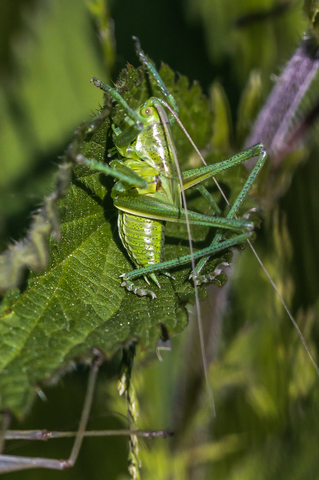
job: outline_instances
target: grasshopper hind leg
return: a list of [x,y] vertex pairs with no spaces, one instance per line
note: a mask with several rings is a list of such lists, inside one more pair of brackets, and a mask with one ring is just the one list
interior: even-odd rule
[[[156,294],[151,290],[143,287],[141,286],[136,286],[133,282],[128,279],[124,278],[124,279],[121,284],[121,286],[125,288],[129,291],[139,296],[150,296],[152,300],[156,298]],[[121,277],[125,277],[127,275],[122,273]],[[149,283],[147,279],[147,283]],[[159,284],[158,285],[160,288]]]
[[[133,282],[125,278],[124,277],[124,279],[121,284],[121,286],[126,288],[129,291],[139,296],[149,296],[153,299],[156,298],[156,294],[151,290],[140,286],[136,286]],[[156,284],[158,288],[162,288],[161,287],[160,283],[154,272],[151,273],[143,276],[148,285],[150,285],[149,277]],[[168,272],[166,271],[162,271],[161,273],[169,278],[175,281],[175,277]],[[125,277],[126,273],[120,276]]]

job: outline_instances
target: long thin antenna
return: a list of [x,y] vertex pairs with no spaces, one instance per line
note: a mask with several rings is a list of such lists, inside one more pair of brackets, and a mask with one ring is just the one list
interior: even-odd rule
[[[319,368],[312,353],[311,352],[303,335],[295,319],[289,309],[286,303],[274,282],[265,266],[259,256],[249,240],[247,240],[250,247],[258,262],[261,266],[266,276],[270,282],[279,298],[291,321],[298,334],[299,337],[303,345],[315,368],[317,374],[319,377]],[[207,165],[201,153],[197,147],[189,134],[178,117],[175,113],[166,102],[161,100],[161,103],[165,103],[166,108],[168,108],[173,116],[180,126],[188,139],[204,164]],[[213,178],[215,183],[221,194],[226,202],[228,206],[231,206],[227,198],[219,184],[214,176]]]
[[[216,416],[216,412],[213,394],[209,378],[208,367],[205,344],[204,340],[203,327],[199,300],[198,287],[194,282],[195,301],[198,323],[199,334],[202,356],[202,360],[205,378],[209,401],[210,408],[213,416]],[[188,213],[185,192],[181,187],[181,194],[183,200],[189,243],[191,259],[192,271],[195,271],[195,263],[193,255],[193,247],[190,228],[190,224],[188,220]],[[171,135],[171,134],[166,122],[166,114],[158,105],[158,112],[161,119],[166,136],[171,140]],[[171,148],[179,179],[180,184],[182,187],[183,183],[182,176],[175,148]],[[169,110],[175,118],[175,113],[167,103],[159,99]],[[170,146],[175,144],[171,141]]]

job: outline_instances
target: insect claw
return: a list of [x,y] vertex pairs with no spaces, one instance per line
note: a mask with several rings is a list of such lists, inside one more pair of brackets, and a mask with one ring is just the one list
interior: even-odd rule
[[207,283],[211,282],[223,272],[222,266],[223,267],[230,267],[231,264],[228,262],[222,262],[213,270],[212,274],[204,275],[200,275],[194,272],[190,273],[189,279],[193,281],[196,286],[199,286],[205,283]]
[[166,271],[167,272],[161,272],[162,274],[173,280],[177,280],[176,279],[173,275]]
[[92,77],[90,81],[91,82],[93,82],[95,86],[99,87],[101,82],[100,81],[97,77]]
[[251,215],[255,216],[253,218],[255,228],[258,227],[260,227],[261,220],[262,208],[251,208],[243,215],[243,219],[250,220]]
[[256,213],[262,210],[259,208],[254,207],[250,209],[243,215],[243,218],[248,220],[249,218],[252,213]]
[[143,288],[143,292],[146,292],[142,294],[137,294],[141,296],[144,295],[149,295],[153,301],[156,297],[156,295],[153,291],[149,290],[144,290]]
[[[130,282],[126,279],[121,283],[121,286],[126,288],[129,291],[139,296],[150,296],[153,301],[156,297],[156,294],[152,291],[144,288],[142,287],[135,286],[134,283]],[[123,274],[119,277],[125,277],[125,274]]]
[[133,41],[134,39],[136,49],[139,50],[141,50],[141,47],[140,42],[138,38],[139,37],[133,36],[132,37]]

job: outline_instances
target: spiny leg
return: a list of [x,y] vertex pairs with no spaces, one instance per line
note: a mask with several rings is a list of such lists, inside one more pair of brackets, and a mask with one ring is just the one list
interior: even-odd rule
[[[234,219],[239,209],[251,188],[257,176],[264,164],[267,154],[267,153],[262,144],[259,144],[254,147],[260,150],[259,156],[257,161],[245,184],[232,207],[226,217],[228,219]],[[198,286],[203,283],[207,283],[214,279],[220,273],[215,271],[210,275],[199,275],[202,269],[209,259],[209,256],[203,256],[198,263],[196,267],[194,272],[192,272],[189,278],[193,280]],[[212,242],[211,246],[217,246],[222,239],[222,233],[217,233]],[[256,155],[253,155],[249,157],[244,156],[243,161],[245,161],[250,158]],[[245,154],[251,147],[245,151],[240,153]]]
[[[266,156],[266,152],[262,144],[258,144],[225,161],[215,165],[196,169],[195,174],[186,171],[185,180],[187,184],[186,189],[202,181],[202,177],[206,178],[212,175],[211,171],[212,169],[214,174],[225,169],[241,163],[254,156],[259,155],[257,162],[226,218],[220,217],[209,217],[204,215],[200,219],[200,215],[193,212],[188,212],[190,223],[202,225],[208,220],[211,224],[217,226],[219,221],[224,224],[223,227],[233,229],[239,228],[251,230],[251,223],[240,226],[236,223],[236,215],[265,161]],[[222,234],[218,233],[215,237],[211,245],[205,249],[194,253],[193,259],[201,259],[195,270],[190,276],[199,284],[209,281],[221,272],[215,272],[214,277],[199,277],[199,273],[211,255],[223,250],[239,244],[252,237],[252,232],[247,232],[227,240],[222,240]],[[132,280],[142,275],[147,275],[153,272],[172,268],[178,265],[189,263],[192,258],[191,254],[179,258],[153,265],[148,266],[122,275],[123,280],[121,285],[136,294],[141,296],[148,295],[155,299],[155,293],[145,288],[135,286]],[[140,199],[138,208],[142,210],[141,202],[147,202],[145,213],[151,214],[150,202],[149,199]],[[170,215],[168,211],[163,211],[161,219],[171,221],[176,221],[177,215],[175,212],[175,220]],[[181,214],[184,209],[179,209],[179,221],[183,220]],[[124,203],[124,197],[119,200]],[[209,194],[205,190],[204,195]]]
[[[250,159],[256,156],[262,155],[265,159],[266,153],[263,144],[257,144],[241,152],[236,154],[229,158],[220,162],[208,165],[183,172],[182,176],[183,178],[183,191],[191,187],[195,186],[204,181],[228,169],[241,164]],[[246,196],[250,188],[249,186],[246,192],[244,185],[243,191],[239,194],[238,199],[242,201],[241,198],[242,195]]]
[[210,206],[215,216],[219,216],[221,215],[221,211],[216,202],[212,196],[208,191],[203,185],[198,185],[196,188],[207,202]]
[[176,223],[197,225],[204,225],[212,227],[217,227],[232,230],[235,232],[248,231],[252,231],[254,227],[253,223],[244,219],[239,219],[211,216],[188,210],[186,215],[186,209],[182,208],[170,203],[165,202],[156,198],[143,195],[136,196],[129,194],[122,194],[114,197],[114,205],[120,210],[127,213],[151,219]]
[[135,286],[132,280],[142,275],[147,275],[153,272],[164,270],[172,268],[189,263],[191,262],[192,258],[195,260],[204,256],[208,256],[242,243],[253,236],[253,232],[246,232],[230,239],[219,242],[217,245],[210,245],[209,247],[193,253],[193,255],[187,255],[163,262],[135,270],[122,275],[121,276],[123,280],[121,286],[134,293],[141,296],[150,295],[152,299],[156,298],[155,293],[147,289]]
[[[167,221],[187,224],[204,225],[225,228],[235,231],[240,232],[244,231],[249,232],[253,230],[253,223],[246,220],[239,219],[226,219],[222,217],[207,216],[193,211],[188,211],[186,217],[186,210],[171,204],[162,201],[153,197],[141,196],[124,195],[122,194],[114,198],[114,205],[120,210],[134,215],[162,221]],[[137,286],[130,280],[144,273],[150,277],[154,276],[154,271],[162,270],[175,266],[171,261],[167,263],[159,263],[145,267],[147,270],[139,269],[126,275],[121,286],[125,286],[130,291],[140,296],[150,295],[153,299],[156,295],[150,290],[143,287]],[[177,264],[190,262],[193,256],[189,255],[181,260],[179,259]],[[197,258],[202,255],[207,252],[197,254]]]

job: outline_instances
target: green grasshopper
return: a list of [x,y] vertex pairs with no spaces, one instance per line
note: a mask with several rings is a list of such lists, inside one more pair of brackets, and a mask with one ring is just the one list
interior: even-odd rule
[[[197,285],[212,280],[214,275],[207,277],[199,274],[210,255],[240,244],[252,237],[254,224],[248,220],[236,218],[237,213],[266,159],[266,152],[262,144],[258,144],[221,162],[183,172],[179,172],[177,154],[170,128],[178,117],[179,111],[176,101],[167,89],[159,74],[142,50],[138,39],[133,37],[138,56],[150,76],[154,79],[166,100],[156,97],[152,97],[134,111],[116,90],[94,77],[92,80],[95,85],[111,96],[113,100],[123,108],[126,114],[121,126],[113,126],[113,140],[115,147],[121,158],[113,161],[108,165],[101,164],[94,159],[79,158],[79,163],[99,171],[115,177],[117,181],[112,190],[112,196],[115,206],[118,210],[118,229],[121,240],[130,258],[138,269],[122,274],[122,286],[140,296],[150,295],[152,299],[156,297],[155,293],[150,289],[135,285],[133,280],[142,275],[148,284],[152,281],[160,288],[156,272],[172,277],[166,270],[185,264],[197,259],[202,259],[193,270],[191,276]],[[184,191],[225,170],[240,164],[258,155],[256,164],[226,217],[210,216],[194,212],[182,207],[181,196],[185,202]],[[231,230],[237,234],[226,241],[221,233],[217,233],[210,246],[194,253],[163,262],[165,222],[214,227]],[[200,191],[213,206],[215,201],[203,186]],[[215,212],[219,212],[216,205]],[[166,113],[165,108],[171,113]]]
[[[265,161],[266,152],[262,144],[258,144],[226,160],[215,164],[180,172],[171,127],[178,118],[178,107],[174,98],[169,92],[159,74],[141,49],[138,39],[134,37],[137,53],[148,74],[155,80],[165,99],[152,97],[134,111],[116,90],[95,78],[92,79],[95,85],[111,96],[114,101],[122,107],[126,116],[119,126],[113,126],[113,141],[120,158],[107,165],[78,154],[75,162],[112,176],[117,180],[112,190],[112,196],[115,206],[118,210],[118,227],[121,240],[136,269],[122,275],[122,286],[137,295],[155,297],[155,293],[150,289],[135,285],[133,281],[142,275],[149,284],[151,279],[159,288],[160,284],[155,272],[170,276],[168,269],[200,259],[198,264],[192,266],[191,276],[196,286],[214,279],[214,273],[208,276],[202,275],[201,271],[209,256],[242,243],[252,237],[254,225],[251,221],[236,218],[238,211]],[[208,191],[203,187],[199,190],[212,207],[216,215],[211,216],[187,210],[184,191],[227,169],[240,164],[256,155],[259,159],[226,217],[221,217],[217,206]],[[85,431],[91,406],[97,372],[101,359],[97,358],[92,368],[85,402],[79,427],[70,457],[66,460],[0,455],[0,473],[9,471],[40,467],[59,470],[71,467],[75,463],[84,436],[89,435]],[[168,261],[163,261],[165,222],[215,227],[218,231],[210,245],[206,248]],[[225,239],[221,232],[225,229],[234,233],[233,237]],[[74,434],[56,432],[52,437],[67,436]],[[16,437],[18,432],[8,433],[7,438]],[[26,432],[26,438],[34,438],[32,432]],[[131,436],[133,432],[126,430],[125,434]],[[39,432],[33,434],[39,439]],[[215,277],[220,272],[216,268]],[[46,438],[46,431],[42,436]]]
[[[120,158],[107,165],[74,153],[75,162],[114,177],[117,181],[112,191],[113,202],[119,212],[118,219],[119,234],[126,251],[137,268],[122,275],[122,286],[137,295],[155,297],[153,290],[133,284],[136,278],[143,276],[148,283],[152,280],[159,288],[160,284],[156,274],[160,273],[170,276],[167,270],[199,259],[198,265],[192,265],[191,277],[195,283],[195,292],[197,285],[211,281],[219,273],[217,268],[211,275],[203,275],[202,270],[209,256],[244,242],[252,237],[254,225],[251,221],[236,218],[243,202],[266,159],[266,152],[262,144],[258,144],[224,161],[180,173],[171,127],[178,118],[178,107],[174,98],[169,92],[159,74],[142,51],[138,39],[135,38],[136,48],[139,58],[150,76],[155,80],[165,99],[151,97],[141,106],[134,111],[116,90],[94,78],[94,84],[108,94],[125,111],[125,119],[117,126],[113,126],[113,141]],[[131,438],[138,435],[150,438],[167,435],[167,432],[144,432],[132,430],[110,431],[86,431],[99,365],[103,360],[98,351],[91,370],[79,427],[77,432],[17,431],[7,431],[1,440],[15,438],[42,439],[77,436],[68,460],[51,459],[40,457],[22,457],[7,455],[0,455],[0,473],[33,468],[44,468],[62,470],[73,466],[78,456],[82,441],[84,436],[100,436],[124,434]],[[211,216],[197,213],[186,209],[184,191],[234,166],[238,165],[255,156],[258,157],[256,164],[226,217],[221,217],[217,206],[208,191],[202,186],[199,191],[209,203],[215,214]],[[163,261],[165,222],[174,222],[180,224],[205,226],[219,228],[217,233],[207,248],[167,261]],[[224,230],[230,231],[233,236],[225,239]],[[304,340],[299,330],[300,339]]]

